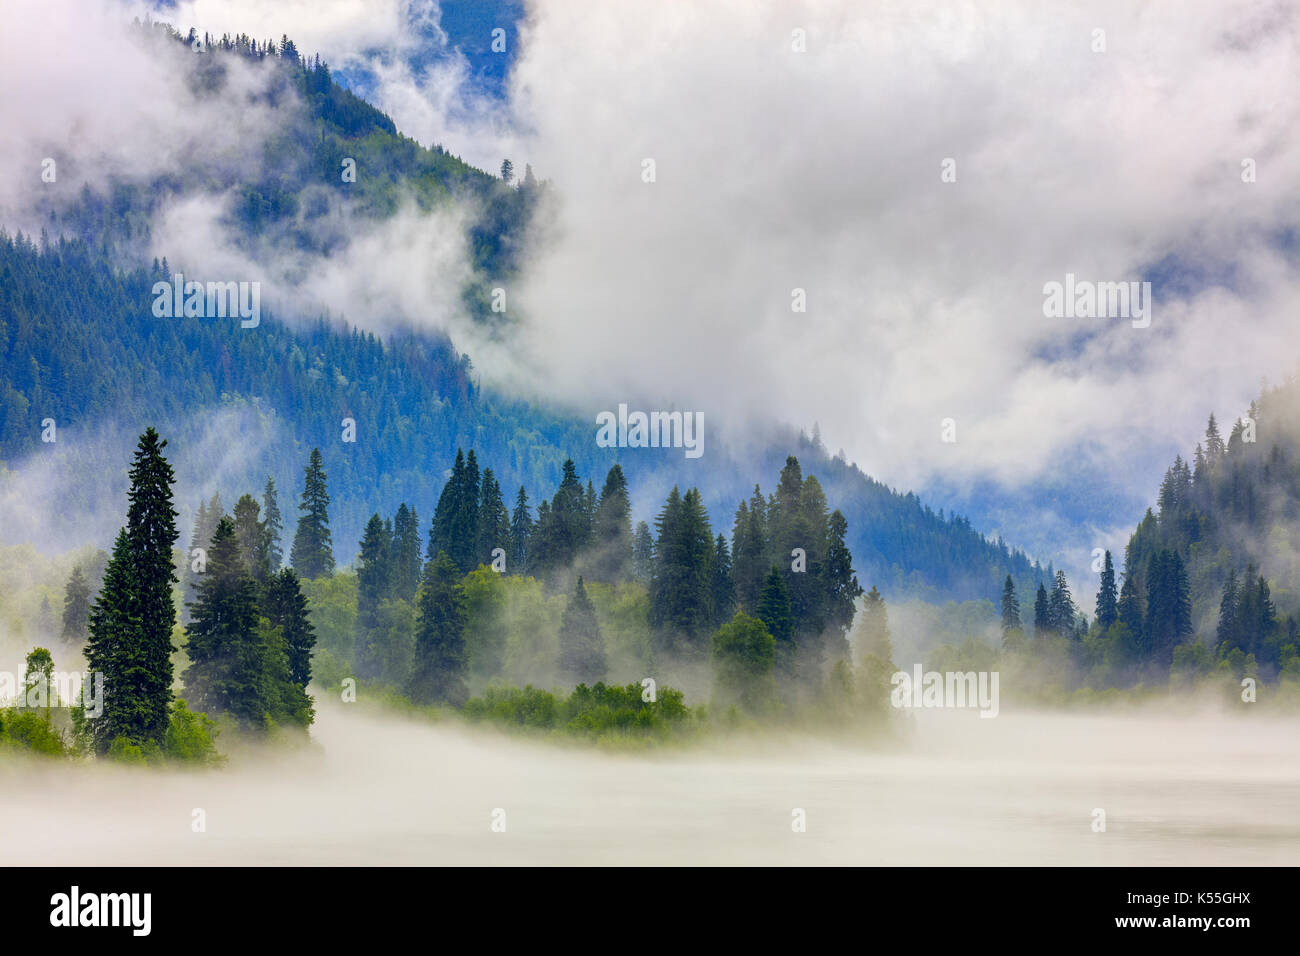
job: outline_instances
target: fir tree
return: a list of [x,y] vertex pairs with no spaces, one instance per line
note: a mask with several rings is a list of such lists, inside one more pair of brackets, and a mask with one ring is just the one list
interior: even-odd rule
[[304,489],[299,506],[301,512],[291,552],[291,565],[301,578],[310,580],[333,575],[335,566],[329,524],[328,507],[330,503],[320,449],[314,448],[305,471]]
[[89,586],[79,565],[74,568],[65,588],[65,593],[61,637],[65,643],[79,646],[89,638],[89,619],[91,603]]
[[776,665],[778,672],[787,678],[793,677],[795,670],[795,623],[788,590],[779,567],[772,565],[769,570],[758,602],[757,615],[774,639],[776,648]]
[[274,479],[268,476],[264,487],[262,505],[263,524],[266,537],[266,555],[269,575],[279,573],[283,559],[281,543],[283,532],[283,519],[278,503],[278,498]]
[[529,570],[531,540],[533,529],[533,522],[528,504],[528,499],[524,486],[521,485],[517,493],[515,506],[511,519],[510,554],[509,571],[518,574],[524,574]]
[[379,667],[371,648],[372,637],[378,626],[378,615],[380,604],[390,592],[389,573],[392,548],[388,532],[382,519],[376,512],[368,521],[357,560],[357,614],[355,628],[356,663],[359,677],[371,679],[379,675]]
[[625,579],[631,571],[633,539],[627,483],[620,465],[615,464],[608,472],[595,513],[593,523],[593,546],[595,550],[592,560],[592,575],[595,580],[612,583]]
[[390,594],[397,599],[412,602],[418,588],[422,566],[419,522],[418,513],[404,502],[399,507],[393,522],[392,565],[390,573]]
[[560,674],[568,682],[592,684],[605,678],[607,667],[604,643],[598,624],[594,607],[587,594],[582,577],[580,575],[563,613],[560,634]]
[[253,579],[260,584],[268,580],[271,573],[269,550],[269,539],[266,527],[259,519],[260,507],[258,503],[251,495],[245,494],[240,497],[235,506],[233,514],[235,534],[240,556]]
[[499,548],[508,555],[511,542],[512,531],[509,514],[504,503],[500,487],[492,470],[488,468],[483,471],[478,521],[476,564],[491,564],[493,560],[493,551]]
[[129,472],[127,531],[131,553],[134,617],[138,622],[139,664],[143,670],[135,689],[139,696],[139,721],[128,735],[134,741],[161,741],[166,733],[172,696],[172,631],[176,618],[172,589],[175,582],[173,548],[178,536],[172,499],[173,470],[162,454],[167,444],[151,426],[141,437]]
[[419,613],[416,637],[416,661],[408,686],[409,697],[417,704],[442,703],[459,706],[469,697],[465,681],[467,658],[464,633],[465,619],[463,591],[459,581],[460,575],[455,565],[445,552],[439,552],[425,566],[419,600]]
[[634,579],[648,587],[653,577],[654,565],[654,543],[648,522],[640,521],[637,525],[634,536],[633,547],[633,562],[632,567]]
[[1022,628],[1020,614],[1020,608],[1012,576],[1008,574],[1004,582],[1001,601],[1001,626],[1004,643],[1013,632],[1021,632]]
[[311,679],[311,655],[317,640],[308,613],[308,604],[297,577],[291,568],[282,568],[271,580],[266,590],[264,609],[269,622],[280,629],[286,646],[290,679],[304,691]]
[[1052,629],[1052,624],[1048,596],[1045,586],[1040,581],[1035,601],[1034,624],[1034,634],[1035,638],[1046,636]]
[[712,585],[715,627],[720,627],[731,618],[735,611],[735,591],[730,553],[725,536],[718,533],[715,543],[713,566],[713,580]]
[[134,598],[135,588],[131,549],[127,532],[124,527],[119,532],[105,570],[102,586],[89,617],[89,638],[85,652],[90,673],[103,675],[105,694],[100,716],[87,718],[95,751],[102,756],[118,736],[141,742],[149,716],[145,689],[149,680],[141,648],[140,629]]
[[266,682],[264,651],[258,632],[257,588],[240,554],[232,520],[222,517],[210,545],[207,568],[198,587],[198,597],[191,610],[191,620],[187,630],[186,652],[190,663],[182,676],[189,705],[199,710],[230,713],[247,729],[263,727],[275,692]]
[[1115,575],[1111,552],[1106,550],[1104,556],[1104,564],[1100,579],[1100,584],[1095,607],[1095,617],[1098,624],[1103,633],[1118,619],[1118,602]]

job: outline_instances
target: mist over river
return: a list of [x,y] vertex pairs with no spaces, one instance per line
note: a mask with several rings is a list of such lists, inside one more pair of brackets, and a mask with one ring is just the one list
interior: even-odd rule
[[[1269,716],[1004,713],[992,720],[969,713],[921,712],[906,737],[888,746],[834,743],[803,736],[756,744],[718,739],[683,748],[627,755],[407,720],[328,701],[320,706],[312,747],[265,756],[238,755],[222,770],[194,773],[6,759],[0,763],[0,844],[6,865],[165,864],[868,864],[1297,865],[1300,857],[1300,720]],[[791,829],[794,809],[806,811],[806,833]],[[1092,830],[1096,808],[1106,811],[1106,832]],[[496,809],[504,810],[505,832],[491,829]],[[192,829],[196,809],[203,810],[205,832]]]

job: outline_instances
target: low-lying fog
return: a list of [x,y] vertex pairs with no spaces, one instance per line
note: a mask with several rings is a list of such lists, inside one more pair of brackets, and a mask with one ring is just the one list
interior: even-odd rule
[[[1300,724],[1294,719],[1215,716],[1112,716],[1007,713],[989,721],[970,713],[920,712],[909,740],[877,750],[803,738],[758,744],[719,743],[631,756],[561,746],[378,715],[357,705],[321,704],[312,749],[239,760],[216,772],[186,773],[6,760],[0,763],[0,845],[8,865],[77,864],[1034,864],[1300,864]],[[793,809],[806,810],[807,832],[792,831]],[[505,811],[505,832],[492,832],[493,811]],[[1105,833],[1092,830],[1096,808],[1106,811]],[[204,810],[206,832],[192,830],[195,808]]]

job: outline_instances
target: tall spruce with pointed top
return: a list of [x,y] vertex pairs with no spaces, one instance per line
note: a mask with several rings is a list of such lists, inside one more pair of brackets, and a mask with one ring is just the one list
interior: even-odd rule
[[290,678],[299,687],[305,689],[311,680],[311,654],[316,642],[314,628],[309,619],[307,599],[301,590],[299,580],[291,568],[282,568],[271,580],[266,589],[263,610],[272,625],[281,629],[287,652]]
[[91,603],[89,586],[79,565],[74,568],[66,586],[62,622],[61,638],[66,643],[79,646],[87,640],[89,635],[88,627]]
[[191,609],[191,621],[187,628],[186,652],[190,663],[182,675],[187,701],[194,709],[234,713],[246,725],[256,724],[266,710],[264,689],[259,687],[261,672],[257,630],[258,614],[256,585],[240,553],[234,525],[230,518],[222,517],[209,546],[207,569],[198,584],[198,596]]
[[413,600],[418,586],[422,567],[419,522],[418,513],[404,502],[400,505],[394,520],[393,543],[393,564],[390,575],[390,592],[393,597],[409,602]]
[[712,575],[712,582],[715,628],[719,628],[731,619],[735,611],[735,588],[732,572],[732,565],[730,553],[726,538],[722,533],[716,536]]
[[468,660],[464,633],[466,615],[459,571],[446,553],[440,551],[426,564],[419,599],[419,613],[416,637],[415,665],[407,688],[412,701],[419,704],[442,703],[460,707],[469,696],[465,681]]
[[379,675],[379,664],[371,648],[371,641],[379,623],[379,607],[389,590],[389,576],[391,544],[384,522],[376,512],[367,523],[356,564],[357,576],[357,615],[355,625],[355,654],[358,677],[373,678]]
[[266,554],[270,574],[277,574],[280,570],[283,559],[281,541],[283,533],[283,518],[278,503],[278,497],[274,479],[268,475],[263,491],[262,508],[263,522],[266,538]]
[[594,607],[585,589],[583,579],[580,575],[563,613],[560,634],[560,671],[563,678],[574,683],[592,684],[605,678],[607,665],[604,643],[599,627]]
[[1034,638],[1044,637],[1051,632],[1052,628],[1048,594],[1044,585],[1040,580],[1036,596],[1034,610]]
[[509,513],[505,506],[500,487],[491,468],[485,468],[482,476],[476,549],[476,564],[491,564],[493,560],[493,551],[499,548],[508,556],[512,531]]
[[1013,632],[1021,631],[1020,607],[1012,577],[1008,574],[1004,582],[1001,600],[1001,627],[1004,641]]
[[172,505],[173,470],[162,454],[167,444],[151,426],[140,438],[129,474],[127,526],[133,576],[134,615],[139,627],[139,662],[144,671],[140,678],[140,700],[139,721],[133,728],[139,734],[132,739],[161,741],[166,734],[172,697],[173,673],[171,655],[175,649],[171,637],[176,615],[171,586],[179,581],[174,574],[173,547],[178,537],[176,522],[177,512]]
[[639,521],[634,536],[632,570],[634,578],[644,586],[649,587],[653,576],[654,566],[654,541],[648,523],[644,521]]
[[608,472],[595,512],[593,524],[593,544],[595,552],[592,562],[593,579],[605,582],[621,581],[629,575],[631,569],[633,545],[632,529],[626,479],[620,465],[615,464]]
[[89,673],[103,675],[105,694],[101,713],[87,721],[94,748],[99,755],[106,754],[113,741],[120,735],[140,742],[147,715],[143,692],[147,676],[141,652],[139,620],[135,615],[135,584],[129,536],[123,527],[118,534],[105,570],[102,585],[89,617],[89,638],[85,651]]
[[320,448],[314,448],[305,471],[304,489],[299,506],[301,512],[290,556],[292,566],[299,576],[306,579],[315,579],[332,575],[335,568],[328,512],[330,502]]
[[786,679],[793,677],[795,672],[796,628],[790,597],[783,574],[777,566],[771,565],[758,601],[757,615],[776,642],[776,670]]
[[511,533],[510,562],[508,568],[512,573],[522,574],[528,571],[533,523],[528,504],[528,499],[525,488],[521,485],[517,493],[515,506],[511,519]]
[[1100,584],[1095,607],[1095,618],[1103,634],[1118,618],[1118,597],[1112,556],[1110,551],[1106,550],[1104,556],[1104,563],[1100,578]]
[[237,501],[233,511],[235,534],[241,558],[244,562],[251,576],[260,584],[268,580],[271,574],[270,558],[268,549],[269,543],[266,529],[260,518],[260,505],[250,494],[244,494]]

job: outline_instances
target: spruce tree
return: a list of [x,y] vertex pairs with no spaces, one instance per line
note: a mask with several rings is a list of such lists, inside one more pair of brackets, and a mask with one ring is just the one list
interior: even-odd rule
[[720,627],[732,617],[735,611],[735,590],[730,553],[725,535],[718,534],[716,538],[712,574],[712,584],[715,628]]
[[314,448],[305,471],[304,488],[299,507],[301,512],[290,556],[291,564],[298,576],[309,580],[331,576],[335,567],[329,523],[328,508],[330,501],[326,483],[327,477],[323,469],[322,457],[319,448]]
[[1016,595],[1015,587],[1012,577],[1008,573],[1004,582],[1001,600],[1001,627],[1004,641],[1014,632],[1022,631],[1019,602]]
[[416,704],[443,703],[459,706],[469,697],[466,685],[467,657],[464,632],[465,626],[464,598],[458,570],[446,552],[440,552],[426,564],[419,599],[419,613],[416,637],[416,660],[408,686],[408,694]]
[[173,469],[162,454],[167,444],[151,426],[140,438],[129,473],[127,531],[131,553],[134,617],[138,621],[139,663],[143,670],[136,690],[139,695],[139,721],[128,736],[137,741],[162,741],[167,731],[172,695],[172,631],[176,618],[171,585],[179,582],[174,572],[173,550],[178,534],[172,500]]
[[101,589],[89,616],[89,638],[85,651],[89,673],[102,675],[105,692],[101,714],[87,720],[96,753],[105,755],[113,741],[120,736],[139,742],[143,739],[141,728],[148,722],[148,711],[144,691],[147,681],[147,673],[141,649],[139,621],[136,616],[134,572],[128,531],[124,528],[119,531],[105,570]]
[[311,655],[317,639],[308,615],[308,601],[302,592],[297,576],[291,568],[282,568],[271,580],[266,589],[264,609],[267,618],[274,627],[280,628],[286,646],[290,679],[298,686],[305,689],[311,681]]
[[512,532],[509,513],[504,503],[500,487],[491,468],[483,470],[478,518],[478,527],[475,559],[477,564],[491,565],[493,559],[492,552],[499,547],[508,556],[511,543]]
[[1049,597],[1048,611],[1049,627],[1055,633],[1063,637],[1073,636],[1075,625],[1075,609],[1064,571],[1059,569],[1056,573],[1054,584]]
[[1035,601],[1034,618],[1034,635],[1036,639],[1045,636],[1052,631],[1052,623],[1047,592],[1045,586],[1040,581]]
[[418,513],[404,502],[399,507],[393,526],[393,564],[390,575],[391,595],[398,599],[409,602],[413,601],[418,587],[422,567],[419,522]]
[[269,539],[266,528],[260,518],[260,505],[250,494],[244,494],[238,500],[233,511],[235,536],[241,558],[253,579],[260,584],[268,580],[271,574],[271,567],[269,551]]
[[847,646],[846,639],[853,622],[858,599],[864,593],[852,566],[852,556],[846,540],[848,527],[847,520],[838,509],[830,515],[828,525],[829,533],[824,578],[825,623],[830,629],[835,642],[832,646],[832,661],[840,659]]
[[273,477],[268,476],[263,490],[262,511],[262,518],[266,539],[265,548],[269,574],[277,574],[280,570],[283,559],[281,542],[283,534],[283,518],[278,503],[278,497]]
[[607,669],[604,641],[600,631],[594,607],[585,589],[583,579],[580,575],[563,613],[559,639],[560,645],[560,657],[559,664],[561,677],[566,681],[577,684],[591,684],[604,679]]
[[1100,584],[1095,607],[1095,618],[1103,634],[1118,618],[1118,601],[1114,568],[1111,552],[1106,550],[1104,556],[1104,565],[1100,579]]
[[87,640],[89,635],[88,627],[91,603],[90,590],[80,566],[74,568],[65,588],[65,593],[61,637],[64,642],[73,645],[79,646]]
[[515,507],[511,517],[510,558],[508,570],[516,574],[525,574],[529,569],[531,540],[533,529],[533,523],[528,504],[528,499],[524,486],[521,485],[517,493]]
[[631,574],[633,539],[627,483],[620,465],[615,464],[608,472],[595,514],[593,532],[595,554],[592,561],[594,579],[611,583],[623,580]]
[[371,643],[378,626],[379,607],[389,592],[389,560],[392,548],[384,522],[376,512],[367,523],[356,563],[357,573],[357,615],[355,625],[356,664],[359,677],[370,679],[378,676],[379,668],[371,649]]
[[794,615],[784,577],[779,568],[771,565],[758,601],[757,615],[775,641],[777,670],[786,679],[794,676],[796,665],[796,633]]
[[210,543],[207,568],[199,584],[187,631],[186,653],[190,663],[182,675],[187,701],[194,710],[231,713],[246,728],[260,728],[270,707],[274,689],[266,685],[263,646],[258,634],[257,588],[241,556],[232,520],[223,516]]
[[648,588],[653,577],[654,565],[654,542],[648,523],[643,520],[637,523],[633,544],[633,575],[636,580]]

